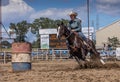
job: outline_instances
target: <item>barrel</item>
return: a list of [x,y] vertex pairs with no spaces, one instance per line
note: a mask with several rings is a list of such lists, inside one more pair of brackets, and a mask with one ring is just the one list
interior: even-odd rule
[[12,43],[12,67],[13,71],[16,71],[14,72],[18,71],[22,71],[31,70],[32,66],[31,65],[31,44],[27,42],[21,42],[23,43],[19,42],[15,42],[17,43]]

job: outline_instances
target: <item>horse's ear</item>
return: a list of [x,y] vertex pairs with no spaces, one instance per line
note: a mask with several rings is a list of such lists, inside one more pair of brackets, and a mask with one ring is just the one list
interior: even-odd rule
[[63,21],[62,23],[61,21],[61,25],[64,25]]

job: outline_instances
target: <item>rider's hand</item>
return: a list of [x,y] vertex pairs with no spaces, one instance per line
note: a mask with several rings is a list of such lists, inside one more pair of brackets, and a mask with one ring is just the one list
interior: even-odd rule
[[75,32],[75,30],[70,30],[73,32]]
[[75,30],[71,30],[74,34],[78,35],[78,34]]

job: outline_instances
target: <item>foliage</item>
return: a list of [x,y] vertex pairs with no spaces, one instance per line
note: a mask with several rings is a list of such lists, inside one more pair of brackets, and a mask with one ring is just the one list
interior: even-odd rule
[[6,41],[3,41],[1,42],[2,48],[10,48],[11,46],[10,42]]
[[42,18],[35,19],[31,24],[31,32],[35,34],[35,32],[36,34],[39,29],[52,28],[57,28],[57,24],[61,22],[62,20],[66,25],[68,22],[69,21],[64,19],[58,20],[53,20],[49,18],[48,18],[40,17]]
[[32,43],[32,47],[35,48],[40,48],[40,45],[37,45],[41,43],[40,42],[38,39],[37,41],[33,41]]
[[34,34],[36,34],[37,39],[38,40],[33,42],[34,47],[40,47],[40,42],[39,39],[40,41],[39,29],[53,28],[57,28],[57,24],[62,22],[60,21],[63,21],[67,26],[68,20],[63,19],[59,20],[53,20],[49,18],[40,17],[42,18],[38,18],[33,21],[30,26],[31,28],[31,32]]
[[113,38],[108,37],[108,44],[109,44],[114,47],[118,47],[116,46],[120,44],[120,43],[119,39],[116,37],[111,37]]
[[39,29],[53,28],[57,28],[57,24],[60,23],[62,22],[60,21],[65,22],[63,23],[67,25],[68,21],[68,20],[65,19],[55,20],[49,18],[41,17],[36,19],[31,23],[27,23],[27,21],[18,22],[17,24],[13,23],[10,23],[10,24],[9,28],[13,30],[16,35],[15,42],[25,42],[26,40],[25,41],[26,35],[29,30],[30,29],[32,33],[36,35],[37,39],[37,41],[34,41],[33,44],[34,47],[40,47],[40,43],[39,39],[40,41]]
[[9,28],[13,30],[16,35],[15,43],[16,42],[25,42],[27,40],[25,40],[27,32],[29,31],[30,24],[28,23],[26,22],[28,21],[24,21],[20,22],[16,23],[18,24],[12,23],[11,22]]

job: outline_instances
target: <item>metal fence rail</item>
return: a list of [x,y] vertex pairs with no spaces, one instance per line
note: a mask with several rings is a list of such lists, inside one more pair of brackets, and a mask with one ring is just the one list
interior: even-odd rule
[[[31,53],[31,59],[32,61],[41,60],[49,60],[62,59],[68,59],[69,55],[69,51],[68,50],[54,49],[48,49],[50,50],[46,49],[39,49],[36,51],[33,50]],[[12,57],[11,52],[7,52],[3,51],[5,52],[0,52],[0,64],[5,64],[12,61]]]
[[0,63],[3,64],[8,63],[6,62],[11,62],[11,57],[12,59],[11,52],[7,52],[3,51],[5,52],[0,52]]
[[33,51],[32,54],[33,55],[35,56],[32,56],[32,60],[49,60],[62,59],[68,59],[69,55],[69,51],[68,50],[58,49],[48,49],[50,50],[46,49],[40,49],[37,51]]
[[[31,58],[32,62],[36,61],[45,60],[53,60],[66,59],[70,59],[68,58],[69,56],[69,51],[65,49],[36,49],[38,50],[33,50],[31,53]],[[5,52],[0,52],[0,64],[5,64],[9,62],[11,62],[12,58],[11,52],[7,52],[3,51]],[[101,51],[99,51],[102,58],[107,61],[110,60],[114,60],[114,62],[117,58],[116,59],[116,54],[115,53],[113,54],[109,54],[110,52],[106,53]],[[115,50],[111,51],[111,52],[115,52]]]

